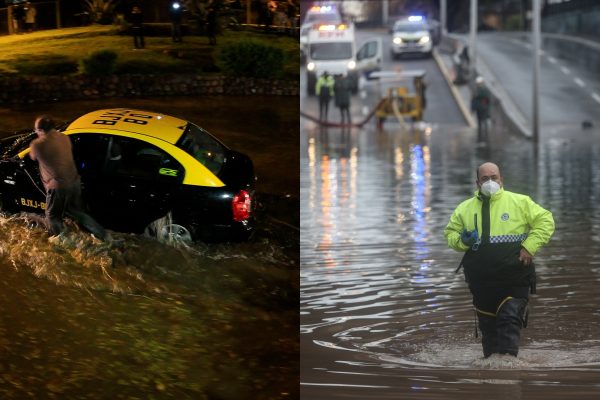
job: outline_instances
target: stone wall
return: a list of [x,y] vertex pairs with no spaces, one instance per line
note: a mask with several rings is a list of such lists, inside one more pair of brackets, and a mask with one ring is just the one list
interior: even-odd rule
[[75,75],[63,76],[8,76],[0,77],[0,105],[68,100],[91,99],[114,97],[153,96],[171,96],[184,95],[188,96],[215,95],[260,95],[299,96],[299,82],[292,80],[274,80],[223,76],[187,75],[120,75],[98,76]]

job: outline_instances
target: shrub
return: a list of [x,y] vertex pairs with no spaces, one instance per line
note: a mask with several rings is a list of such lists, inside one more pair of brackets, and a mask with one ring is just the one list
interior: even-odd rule
[[18,73],[29,75],[56,75],[71,74],[78,71],[78,65],[77,61],[67,56],[55,55],[50,57],[39,57],[21,58],[16,60],[14,66]]
[[261,78],[276,78],[281,76],[283,72],[284,58],[284,54],[282,50],[262,43],[254,40],[243,40],[236,43],[230,44],[223,47],[218,55],[218,59],[217,63],[224,72],[232,75]]
[[110,74],[114,72],[116,67],[117,53],[111,50],[100,50],[93,53],[87,58],[83,60],[84,73],[92,75],[106,75]]

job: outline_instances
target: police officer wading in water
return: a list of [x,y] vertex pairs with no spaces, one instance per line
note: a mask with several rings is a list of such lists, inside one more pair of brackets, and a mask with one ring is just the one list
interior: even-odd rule
[[64,230],[63,219],[65,215],[71,217],[100,240],[107,240],[107,234],[103,227],[84,211],[82,202],[80,178],[74,162],[71,141],[67,136],[55,129],[55,124],[50,116],[39,116],[35,122],[35,131],[38,137],[30,143],[30,158],[38,161],[41,178],[46,191],[46,210],[47,228],[52,236],[58,235]]
[[326,70],[318,80],[316,84],[315,92],[319,99],[319,119],[323,122],[327,121],[328,117],[328,112],[329,104],[331,99],[334,95],[334,88],[335,82],[333,78]]
[[517,356],[519,348],[520,331],[522,327],[526,326],[527,318],[526,314],[529,292],[535,293],[535,270],[532,258],[542,246],[548,243],[554,231],[554,221],[551,213],[534,202],[527,196],[507,191],[503,189],[503,179],[497,165],[488,162],[481,165],[477,170],[476,184],[478,188],[473,197],[462,202],[453,213],[444,233],[449,246],[457,251],[466,252],[461,263],[473,300],[482,336],[483,353],[486,358],[495,353]]

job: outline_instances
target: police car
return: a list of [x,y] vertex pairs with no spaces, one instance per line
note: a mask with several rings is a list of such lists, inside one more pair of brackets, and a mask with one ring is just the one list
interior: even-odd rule
[[404,54],[422,54],[430,57],[433,47],[433,42],[429,24],[422,16],[410,16],[396,21],[392,29],[391,55],[394,60]]
[[[204,129],[190,122],[175,117],[153,112],[118,108],[93,111],[58,127],[72,142],[75,162],[82,179],[83,197],[90,214],[104,226],[115,231],[141,233],[159,219],[164,225],[156,231],[157,235],[188,241],[198,240],[217,241],[247,239],[254,229],[255,179],[253,164],[250,157],[230,149]],[[39,175],[37,164],[28,157],[30,142],[37,136],[30,131],[23,131],[0,142],[0,206],[3,211],[43,213],[45,209],[45,194]]]

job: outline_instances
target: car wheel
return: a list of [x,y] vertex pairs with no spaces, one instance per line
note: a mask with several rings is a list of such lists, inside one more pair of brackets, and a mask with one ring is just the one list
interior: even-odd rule
[[189,229],[182,225],[175,223],[170,212],[163,217],[156,220],[148,225],[143,233],[147,236],[155,238],[161,242],[168,243],[179,243],[190,244],[194,241],[192,235]]
[[162,242],[169,243],[182,243],[189,244],[193,243],[191,234],[189,230],[185,227],[181,225],[175,224],[169,224],[162,227],[157,233],[157,239]]

